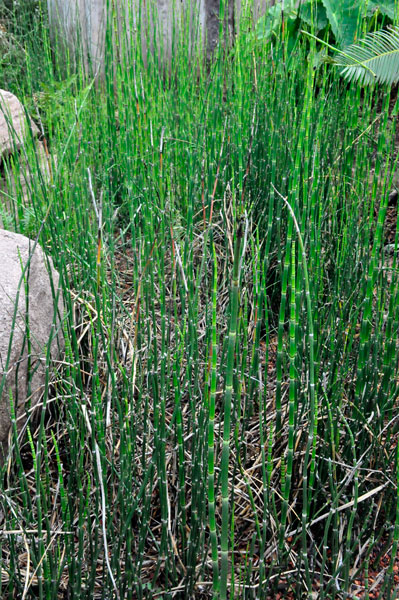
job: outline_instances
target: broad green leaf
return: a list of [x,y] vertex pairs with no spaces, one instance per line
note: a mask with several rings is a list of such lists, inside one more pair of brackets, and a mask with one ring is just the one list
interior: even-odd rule
[[[320,3],[318,2],[314,4],[313,15],[315,31],[318,32],[324,29],[328,25],[328,21],[327,14],[325,7]],[[312,24],[312,11],[311,6],[312,2],[309,0],[309,1],[301,5],[299,11],[299,17],[306,23],[311,26]]]
[[342,47],[348,46],[354,42],[356,38],[356,34],[361,14],[361,6],[363,3],[351,0],[322,0],[324,6],[326,10],[327,16],[333,32],[338,43]]
[[256,28],[256,36],[258,40],[267,39],[273,34],[277,34],[281,25],[282,15],[283,13],[285,19],[294,20],[297,18],[298,11],[295,7],[293,2],[287,3],[283,6],[283,2],[277,2],[274,6],[270,7],[266,14],[261,17],[257,23]]
[[395,0],[383,0],[379,1],[375,0],[370,0],[367,5],[367,15],[370,16],[378,10],[379,11],[393,21],[394,21],[397,15],[397,8],[395,8]]

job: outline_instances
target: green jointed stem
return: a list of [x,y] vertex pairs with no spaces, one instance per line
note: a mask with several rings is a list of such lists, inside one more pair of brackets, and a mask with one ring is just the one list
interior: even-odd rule
[[281,297],[279,317],[277,351],[276,368],[276,390],[275,394],[276,416],[276,435],[280,434],[282,423],[282,403],[281,405],[282,397],[283,363],[284,347],[284,338],[285,322],[287,295],[290,260],[291,245],[293,226],[293,220],[289,219],[288,225],[286,247],[283,272]]
[[222,447],[221,470],[222,521],[221,530],[221,563],[220,586],[220,596],[221,600],[226,600],[227,594],[228,561],[229,539],[229,459],[230,449],[231,415],[233,391],[233,381],[234,371],[237,324],[239,297],[239,270],[243,232],[243,226],[240,222],[237,232],[235,246],[233,270],[233,276],[230,297],[230,317],[229,332],[227,352],[224,406],[223,441]]
[[214,267],[213,282],[212,309],[212,329],[211,352],[211,377],[209,403],[208,445],[208,498],[209,526],[211,542],[212,567],[213,571],[213,594],[216,598],[219,588],[218,542],[217,536],[215,510],[215,487],[214,474],[215,452],[214,434],[215,414],[215,405],[217,385],[217,259],[214,244],[213,246],[213,263]]
[[359,466],[357,459],[355,439],[349,424],[342,411],[339,411],[349,436],[353,458],[353,472],[354,470],[353,479],[353,505],[348,522],[346,534],[347,552],[344,562],[344,585],[345,589],[349,589],[349,581],[350,555],[351,553],[349,549],[352,541],[352,530],[357,509],[357,505],[359,493]]
[[297,352],[296,341],[296,284],[295,263],[296,259],[295,250],[295,240],[293,240],[291,250],[291,271],[290,310],[290,324],[289,329],[290,341],[289,352],[290,364],[289,405],[289,426],[287,460],[286,473],[280,524],[280,532],[279,549],[281,553],[283,549],[285,531],[292,477],[294,444],[294,423],[296,403],[296,356]]
[[315,385],[315,346],[310,288],[307,264],[307,260],[300,229],[293,210],[287,199],[283,198],[283,200],[289,210],[296,229],[303,262],[303,270],[306,299],[308,326],[309,350],[309,377],[310,399],[309,434],[305,454],[305,458],[303,472],[303,498],[302,521],[302,556],[307,570],[308,559],[306,550],[307,546],[306,537],[307,533],[306,529],[308,518],[311,499],[311,488],[308,479],[309,460],[311,456],[310,467],[310,474],[314,473],[315,453],[315,436],[317,432],[317,401]]

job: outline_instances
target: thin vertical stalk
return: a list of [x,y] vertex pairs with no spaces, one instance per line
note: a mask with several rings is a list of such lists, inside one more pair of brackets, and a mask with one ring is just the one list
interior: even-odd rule
[[226,600],[227,594],[228,561],[229,543],[229,465],[232,403],[234,367],[235,359],[234,355],[236,343],[237,322],[239,299],[239,279],[240,275],[239,270],[241,251],[241,247],[243,236],[243,225],[240,221],[237,232],[236,237],[233,268],[233,274],[230,298],[230,318],[227,353],[224,404],[224,412],[223,435],[221,466],[222,523],[221,528],[221,562],[220,585],[220,596],[221,600]]
[[290,364],[289,407],[289,420],[288,449],[287,454],[285,484],[283,492],[283,500],[280,523],[280,532],[279,549],[281,554],[283,548],[286,523],[291,485],[293,465],[294,439],[294,423],[296,403],[296,356],[297,352],[296,345],[296,298],[295,251],[295,240],[293,240],[291,251],[291,275],[290,282],[291,286],[290,295],[290,325],[289,329],[290,335],[290,341],[289,352]]
[[217,386],[217,260],[215,247],[212,243],[214,269],[213,278],[212,313],[212,330],[211,353],[211,375],[209,405],[208,438],[208,498],[209,526],[211,542],[212,565],[213,575],[213,593],[215,599],[219,589],[218,541],[217,537],[215,509],[215,490],[214,479],[215,457],[215,435],[214,431],[215,419],[215,406]]
[[[303,487],[302,530],[302,559],[304,563],[308,589],[310,589],[310,582],[309,565],[307,553],[307,525],[309,517],[311,498],[311,487],[313,480],[313,476],[315,469],[315,446],[317,430],[317,401],[315,381],[315,345],[313,323],[311,297],[306,255],[301,234],[300,229],[293,210],[287,199],[280,195],[289,210],[293,220],[297,234],[303,261],[303,271],[307,309],[309,349],[309,380],[310,402],[309,431],[305,454],[303,473]],[[307,474],[310,465],[310,475]]]
[[276,417],[276,435],[281,434],[282,420],[282,394],[283,372],[284,344],[284,339],[286,312],[287,296],[289,273],[291,245],[293,228],[293,220],[289,217],[288,224],[286,246],[284,263],[282,281],[280,309],[279,313],[278,336],[277,348],[276,369],[276,390],[275,395]]

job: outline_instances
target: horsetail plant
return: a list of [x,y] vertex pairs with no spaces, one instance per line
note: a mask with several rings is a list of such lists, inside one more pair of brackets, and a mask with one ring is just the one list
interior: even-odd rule
[[291,270],[290,285],[290,313],[289,336],[290,340],[289,349],[290,368],[289,373],[290,380],[289,387],[289,409],[288,426],[289,430],[288,437],[288,445],[286,465],[285,485],[283,491],[283,499],[280,522],[280,528],[279,551],[282,553],[286,528],[286,524],[291,486],[293,467],[294,439],[294,423],[296,404],[296,359],[297,351],[296,328],[296,286],[295,263],[296,259],[295,250],[295,240],[293,240],[291,246],[291,262],[290,266]]
[[228,561],[229,545],[229,463],[233,388],[237,324],[239,300],[239,289],[241,249],[244,234],[243,223],[244,222],[240,221],[236,235],[231,289],[230,296],[230,320],[228,332],[228,340],[226,364],[226,371],[224,397],[223,426],[223,434],[220,478],[221,482],[222,512],[221,535],[221,560],[220,583],[220,596],[221,600],[226,600],[227,596]]
[[282,395],[283,373],[284,343],[284,338],[286,315],[287,292],[288,288],[291,246],[293,227],[293,222],[291,217],[288,222],[285,257],[283,270],[282,281],[281,298],[279,315],[278,336],[278,343],[276,365],[276,390],[275,394],[276,414],[276,435],[280,434],[282,423]]
[[[47,179],[30,135],[20,153],[3,159],[7,190],[0,181],[0,214],[3,225],[35,239],[55,261],[64,300],[66,353],[53,380],[46,378],[38,407],[28,408],[29,427],[20,432],[17,408],[10,407],[13,426],[0,500],[0,596],[22,598],[85,597],[156,598],[269,598],[286,593],[299,598],[317,591],[321,599],[362,593],[353,586],[374,571],[385,554],[394,551],[382,584],[359,584],[369,596],[394,597],[398,502],[396,485],[389,473],[397,467],[398,335],[398,220],[390,188],[397,186],[396,90],[343,86],[338,70],[325,63],[314,70],[315,46],[300,37],[290,53],[286,29],[271,40],[253,40],[252,2],[246,3],[234,45],[226,49],[231,1],[219,3],[219,48],[207,57],[197,29],[199,13],[179,12],[184,3],[176,2],[169,64],[153,2],[137,2],[138,14],[129,9],[127,35],[119,34],[116,5],[111,1],[102,78],[88,80],[83,52],[63,67],[50,39],[44,10],[35,25],[36,39],[27,30],[21,39],[26,62],[12,89],[39,123],[51,176]],[[234,229],[242,213],[248,212],[247,236]],[[144,52],[140,42],[149,36],[154,44]],[[5,351],[3,371],[13,368]],[[7,82],[0,57],[0,81]],[[1,377],[0,388],[6,393],[7,378]],[[41,412],[38,429],[32,418]],[[35,52],[40,38],[44,52]],[[30,164],[24,183],[25,162]]]
[[308,563],[307,548],[307,529],[306,525],[309,517],[311,497],[315,467],[315,457],[317,426],[317,401],[315,379],[315,345],[310,287],[309,280],[306,255],[301,233],[294,211],[287,199],[280,194],[279,195],[288,209],[295,227],[302,257],[303,272],[307,311],[308,327],[309,349],[309,371],[310,411],[308,440],[306,445],[305,458],[303,470],[303,497],[302,520],[302,559],[305,565],[308,587],[310,584],[310,575]]
[[215,433],[214,429],[215,425],[215,413],[217,382],[217,259],[214,244],[212,244],[213,256],[213,266],[214,270],[213,279],[212,312],[212,328],[211,351],[211,378],[210,383],[208,429],[208,501],[209,527],[211,543],[211,548],[213,579],[213,597],[217,598],[219,586],[218,544],[218,539],[216,526],[215,505]]

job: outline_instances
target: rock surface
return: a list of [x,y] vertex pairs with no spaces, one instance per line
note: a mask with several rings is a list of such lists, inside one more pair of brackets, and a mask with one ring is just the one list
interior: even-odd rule
[[[11,422],[10,413],[10,393],[16,410],[19,431],[26,421],[26,410],[35,406],[43,394],[46,377],[46,350],[51,339],[51,359],[58,359],[63,348],[63,337],[60,328],[63,306],[58,289],[59,277],[52,264],[51,259],[46,259],[44,252],[38,244],[34,249],[34,242],[22,235],[0,230],[0,412],[0,463],[4,462],[4,456],[7,449]],[[59,296],[58,304],[54,299],[51,282],[53,286],[54,294]],[[23,268],[28,265],[23,278]],[[17,304],[16,317],[14,317]]]
[[29,126],[30,126],[33,136],[38,136],[39,130],[35,124],[31,119],[29,124],[27,123],[26,114],[23,107],[18,98],[8,91],[0,90],[0,157],[12,153],[21,148],[25,139],[30,135]]
[[[9,160],[11,155],[4,160],[3,165],[3,177],[0,176],[0,203],[10,212],[11,204],[19,199],[28,204],[29,199],[33,185],[33,179],[37,172],[37,166],[34,162],[34,172],[25,155],[23,153],[18,156],[18,168],[13,168],[13,160]],[[39,165],[41,173],[46,180],[50,177],[49,165],[44,146],[42,142],[36,140],[37,161]]]
[[[43,143],[34,139],[34,147],[29,148],[29,153],[22,150],[26,142],[32,134],[35,139],[39,132],[38,127],[31,119],[28,125],[25,111],[19,100],[11,93],[0,89],[0,223],[0,227],[6,226],[8,221],[8,215],[13,214],[17,215],[21,212],[21,208],[29,204],[29,199],[31,195],[35,177],[38,173],[37,164],[39,164],[42,177],[49,179],[50,174],[48,158]],[[35,149],[36,157],[32,154]],[[33,167],[29,164],[30,160]]]

